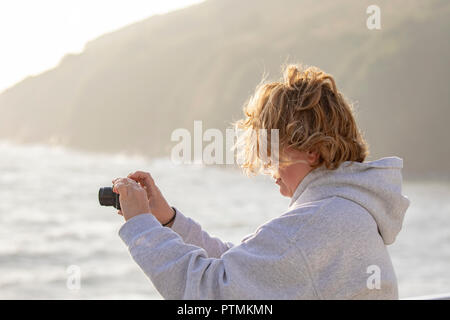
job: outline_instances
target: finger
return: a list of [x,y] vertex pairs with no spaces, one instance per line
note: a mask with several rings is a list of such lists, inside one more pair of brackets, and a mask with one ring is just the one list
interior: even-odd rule
[[139,171],[139,170],[129,174],[129,176],[143,177],[147,177],[151,176],[150,173],[143,171]]
[[127,176],[131,179],[132,179],[138,183],[148,192],[151,190],[154,185],[154,182],[150,174],[140,171],[139,172],[131,173]]
[[150,186],[154,185],[154,181],[150,173],[142,171],[136,171],[136,172],[129,174],[128,177],[138,182],[142,182],[147,185],[151,185]]
[[[117,182],[122,181],[124,181],[128,178],[116,178],[112,180],[113,188],[113,192],[114,190],[114,186]],[[133,182],[134,184],[134,181]]]
[[128,190],[132,188],[138,190],[142,189],[141,185],[135,181],[131,179],[127,178],[121,178],[117,180],[114,185],[116,189],[119,193],[120,195],[120,190],[126,187],[127,189]]
[[139,172],[135,172],[128,175],[128,178],[132,179],[137,182],[143,185],[150,185],[151,183],[150,175],[143,172],[137,171]]
[[115,181],[113,188],[113,191],[119,194],[124,197],[127,197],[129,188],[130,188],[134,185],[138,185],[133,181],[129,179],[125,178],[121,178]]
[[125,180],[131,182],[129,183],[134,183],[135,181],[131,179],[130,180],[127,176],[127,178],[116,178],[112,180],[113,185],[114,184],[120,180]]
[[116,194],[117,192],[120,196],[120,199],[124,199],[127,198],[128,192],[128,190],[129,186],[121,183],[117,183],[119,184],[116,184]]
[[113,188],[113,192],[117,193],[116,184],[123,178],[116,178],[112,180]]
[[121,210],[118,210],[117,213],[122,216],[123,216],[123,214]]
[[114,181],[114,185],[120,183],[128,184],[133,185],[137,185],[137,182],[129,178],[118,178],[113,180]]

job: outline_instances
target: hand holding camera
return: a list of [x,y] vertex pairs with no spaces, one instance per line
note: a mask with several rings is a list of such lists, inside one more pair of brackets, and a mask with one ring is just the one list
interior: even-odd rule
[[126,221],[139,214],[151,213],[147,196],[146,190],[134,180],[127,178],[118,178],[113,180],[113,192],[119,194],[120,209],[119,214],[122,214]]
[[[113,188],[101,188],[99,194],[99,200],[101,205],[113,206],[119,210],[119,214],[123,215],[127,221],[132,217],[144,213],[152,213],[160,223],[164,225],[171,221],[175,214],[174,209],[169,205],[159,189],[156,185],[150,173],[141,171],[137,171],[128,175],[127,178],[119,178],[113,180]],[[145,200],[143,196],[145,194]],[[171,224],[166,226],[171,226]]]

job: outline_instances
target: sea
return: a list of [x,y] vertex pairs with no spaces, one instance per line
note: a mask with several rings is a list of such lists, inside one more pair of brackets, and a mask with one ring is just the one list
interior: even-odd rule
[[[150,281],[133,261],[125,245],[117,234],[124,221],[114,208],[99,206],[98,191],[100,187],[111,186],[111,180],[137,170],[149,171],[169,203],[201,224],[204,230],[224,240],[238,244],[243,237],[255,231],[258,226],[284,213],[290,200],[282,197],[277,186],[270,177],[261,176],[248,178],[240,170],[196,165],[178,165],[166,158],[150,159],[146,157],[77,151],[61,147],[38,145],[20,145],[0,140],[0,299],[163,299]],[[404,181],[403,190],[412,203],[406,214],[402,230],[394,243],[388,247],[398,279],[400,299],[450,292],[450,182],[436,180]]]

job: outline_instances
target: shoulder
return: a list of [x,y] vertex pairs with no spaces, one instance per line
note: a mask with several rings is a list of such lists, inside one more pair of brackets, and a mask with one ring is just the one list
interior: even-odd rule
[[352,201],[339,197],[331,197],[322,200],[306,203],[290,208],[290,210],[278,217],[269,221],[265,226],[275,232],[281,234],[290,242],[313,242],[330,238],[334,238],[335,240],[348,238],[350,234],[355,238],[367,236],[367,233],[377,232],[377,225],[369,212],[359,205]]

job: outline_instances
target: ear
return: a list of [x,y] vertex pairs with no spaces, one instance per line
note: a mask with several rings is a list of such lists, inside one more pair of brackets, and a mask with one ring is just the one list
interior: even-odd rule
[[319,157],[319,153],[317,151],[313,150],[310,150],[306,152],[307,160],[311,166],[315,165],[318,161]]

